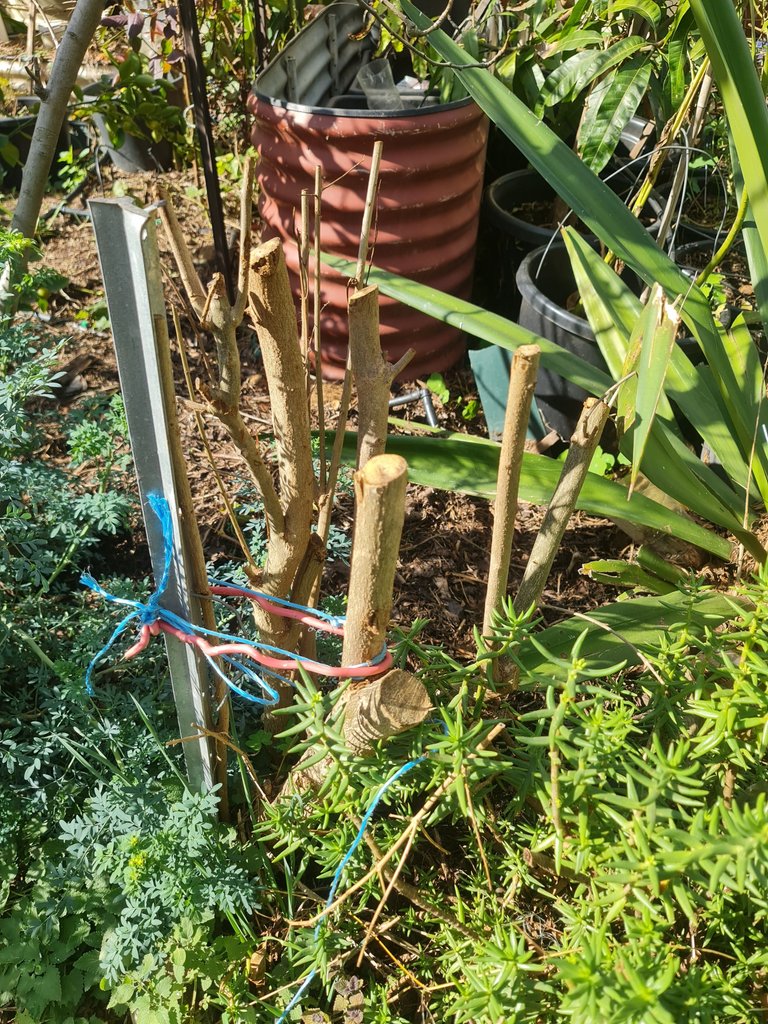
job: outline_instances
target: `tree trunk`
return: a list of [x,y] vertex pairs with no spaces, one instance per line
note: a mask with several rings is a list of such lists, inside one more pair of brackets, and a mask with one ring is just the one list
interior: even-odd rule
[[66,116],[69,99],[86,52],[104,12],[104,0],[78,0],[75,8],[55,57],[45,96],[37,116],[28,158],[24,168],[21,188],[11,227],[30,238],[34,235],[45,189],[55,153],[57,141]]

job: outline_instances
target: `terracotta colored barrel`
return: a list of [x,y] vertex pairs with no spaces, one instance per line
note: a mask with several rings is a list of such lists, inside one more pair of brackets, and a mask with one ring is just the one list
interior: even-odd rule
[[[385,113],[301,107],[252,94],[248,102],[255,119],[252,138],[260,153],[260,211],[267,227],[265,236],[282,238],[296,296],[298,292],[297,247],[301,190],[313,188],[314,166],[321,165],[326,186],[323,193],[321,242],[323,250],[356,260],[373,143],[381,138],[383,147],[377,220],[371,238],[371,261],[379,267],[467,299],[471,288],[488,123],[479,108],[469,100],[439,106]],[[466,345],[462,333],[382,295],[380,308],[382,345],[392,363],[411,347],[418,353],[402,376],[408,380],[448,368],[462,357]],[[323,283],[322,345],[324,377],[342,377],[347,351],[346,279],[326,268]]]

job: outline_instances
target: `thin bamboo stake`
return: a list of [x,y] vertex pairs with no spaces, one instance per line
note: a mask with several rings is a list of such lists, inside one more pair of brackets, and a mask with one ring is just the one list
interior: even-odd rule
[[507,589],[518,496],[518,490],[527,428],[541,351],[537,345],[524,345],[517,349],[512,361],[498,472],[488,585],[484,610],[483,635],[488,638],[493,634],[493,615],[499,611]]
[[301,193],[300,237],[298,250],[299,264],[300,290],[301,351],[306,361],[308,361],[309,343],[309,192],[305,188]]
[[358,288],[362,286],[368,250],[370,234],[376,202],[383,145],[382,140],[377,140],[374,144],[362,223],[355,277]]
[[327,472],[325,438],[325,415],[322,373],[321,306],[321,227],[322,167],[318,164],[315,168],[314,187],[314,279],[313,302],[313,342],[315,357],[317,409],[319,428],[319,469],[318,478],[320,493],[325,493],[327,486]]
[[601,436],[610,411],[609,405],[597,398],[588,398],[585,402],[582,412],[573,434],[564,466],[535,542],[514,605],[515,611],[520,614],[539,604],[553,561],[562,541],[570,517],[574,510],[593,455]]
[[27,25],[26,48],[26,57],[30,59],[34,56],[36,29],[37,9],[34,0],[30,0],[27,6]]
[[698,145],[699,138],[704,125],[708,105],[714,83],[714,79],[711,65],[708,65],[701,83],[695,111],[692,120],[691,128],[689,134],[689,141],[692,146]]

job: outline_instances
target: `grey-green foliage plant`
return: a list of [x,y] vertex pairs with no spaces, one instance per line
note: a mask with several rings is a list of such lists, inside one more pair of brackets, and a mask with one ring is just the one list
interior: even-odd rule
[[[751,1020],[765,996],[768,847],[765,843],[768,579],[764,576],[746,588],[746,604],[729,630],[700,629],[689,616],[706,595],[694,584],[670,628],[642,645],[644,663],[638,671],[594,659],[577,630],[565,643],[558,629],[536,632],[534,623],[508,615],[500,619],[498,633],[521,670],[516,694],[490,706],[484,700],[488,661],[463,667],[445,652],[421,647],[414,631],[404,638],[398,653],[419,661],[440,720],[389,743],[372,758],[350,759],[330,733],[318,733],[312,698],[299,707],[310,747],[335,750],[336,765],[320,797],[299,804],[293,795],[272,804],[258,834],[283,866],[288,883],[288,907],[293,918],[312,919],[319,905],[308,893],[326,885],[355,834],[356,821],[381,783],[416,753],[426,757],[389,792],[368,830],[378,849],[386,853],[438,786],[442,795],[402,860],[400,880],[415,887],[418,897],[399,896],[385,911],[378,937],[389,950],[408,954],[405,962],[390,958],[375,971],[355,964],[354,956],[381,893],[376,874],[318,930],[297,927],[287,935],[271,980],[277,989],[293,977],[295,987],[314,964],[320,977],[300,1002],[305,1019],[330,1011],[341,981],[361,977],[366,1019],[396,1021],[410,997],[420,999],[434,1019],[465,1024],[538,1024],[573,1019],[585,1024]],[[339,896],[380,858],[362,843],[346,869]],[[391,994],[389,1016],[378,1011],[383,972]],[[498,721],[506,727],[490,749],[480,743]]]
[[[58,837],[44,843],[30,890],[16,899],[0,923],[0,1005],[11,1001],[32,1020],[66,1020],[92,992],[110,991],[109,1007],[130,1006],[138,1021],[181,1019],[189,996],[189,970],[178,972],[180,947],[191,960],[201,959],[222,920],[230,922],[230,940],[218,954],[217,965],[223,974],[237,953],[244,958],[255,941],[249,915],[259,902],[255,884],[256,859],[238,848],[233,832],[216,824],[216,793],[193,794],[170,777],[148,786],[145,773],[152,768],[149,759],[133,779],[118,770],[87,799],[83,812],[62,821]],[[209,964],[208,987],[215,976],[214,964]]]
[[[124,529],[132,503],[125,492],[115,485],[128,468],[127,431],[120,395],[105,403],[100,399],[85,399],[69,417],[73,424],[66,438],[70,462],[57,465],[37,454],[45,438],[42,427],[53,419],[51,401],[55,399],[59,375],[55,368],[60,357],[61,343],[49,343],[41,329],[29,321],[0,318],[0,522],[0,580],[8,592],[27,595],[50,591],[64,571],[102,539]],[[91,486],[84,485],[74,474],[73,469],[88,470],[84,478]],[[12,273],[22,276],[21,289],[27,274],[19,262]],[[19,259],[26,249],[17,247]]]
[[[114,923],[114,909],[102,892],[97,899],[71,878],[64,884],[59,876],[66,849],[59,839],[60,825],[79,814],[101,780],[129,781],[150,777],[165,785],[170,800],[181,788],[152,736],[136,725],[136,710],[128,691],[139,693],[161,736],[174,732],[173,708],[163,693],[164,678],[158,656],[151,651],[138,670],[132,664],[100,680],[98,704],[85,695],[83,669],[104,640],[104,613],[83,595],[66,598],[59,595],[33,605],[24,604],[18,622],[7,623],[0,641],[0,956],[0,1006],[15,1005],[19,1020],[55,1022],[97,1013],[100,981],[99,951],[106,929]],[[146,580],[136,584],[111,579],[109,589],[123,597],[137,598],[146,590]]]

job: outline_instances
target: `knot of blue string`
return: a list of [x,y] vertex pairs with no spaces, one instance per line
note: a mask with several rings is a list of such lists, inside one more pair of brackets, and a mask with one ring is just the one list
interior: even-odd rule
[[[271,654],[301,662],[311,660],[269,644],[220,631],[207,629],[191,622],[162,606],[161,602],[169,581],[173,556],[173,524],[169,505],[164,497],[154,493],[147,496],[148,502],[161,527],[163,542],[163,569],[154,591],[145,602],[119,597],[106,591],[89,572],[81,575],[80,582],[108,602],[132,609],[117,625],[107,642],[92,659],[86,671],[85,682],[87,694],[94,695],[93,676],[97,666],[133,622],[141,628],[161,621],[187,635],[203,636],[226,643],[245,644]],[[217,659],[201,651],[213,672],[237,695],[259,706],[270,707],[278,703],[279,695],[264,676],[290,683],[288,679],[269,669],[261,667],[259,672],[231,655],[220,655]],[[303,611],[336,627],[343,625],[345,618],[237,586],[244,596],[266,597],[271,603]],[[254,693],[239,686],[221,669],[220,660],[241,674],[261,693]],[[381,662],[387,654],[384,646],[381,652],[367,663],[355,667],[363,668]],[[210,580],[211,585],[218,585],[220,581]]]
[[[244,643],[272,653],[300,660],[299,656],[276,647],[222,632],[206,629],[190,622],[163,607],[161,602],[170,577],[173,553],[173,533],[171,512],[167,501],[160,495],[148,494],[148,502],[161,527],[163,539],[163,571],[155,589],[146,602],[118,597],[108,592],[88,572],[81,575],[81,583],[110,603],[130,608],[129,613],[118,623],[108,641],[89,663],[85,680],[87,692],[93,694],[93,674],[96,667],[131,624],[135,622],[141,627],[162,621],[187,634],[208,636],[225,642]],[[383,796],[397,781],[426,759],[423,755],[404,763],[379,788],[364,815],[355,837],[335,871],[324,908],[314,929],[313,940],[317,942],[334,901],[345,869],[361,842]],[[252,702],[264,706],[275,705],[279,695],[258,673],[238,660],[227,655],[220,659],[238,670],[261,689],[263,697],[242,689],[226,676],[213,658],[203,652],[213,670],[232,691]],[[270,596],[271,603],[302,610],[335,626],[344,624],[343,618]],[[304,979],[276,1023],[283,1024],[317,974],[315,967]],[[365,664],[375,664],[383,660],[386,653],[385,647],[378,656]],[[244,595],[261,596],[258,592],[238,587]],[[262,668],[263,673],[282,680],[278,674]]]

